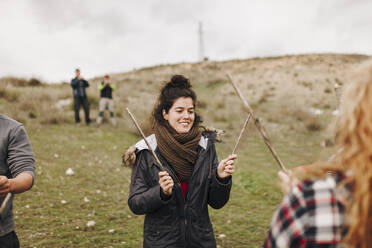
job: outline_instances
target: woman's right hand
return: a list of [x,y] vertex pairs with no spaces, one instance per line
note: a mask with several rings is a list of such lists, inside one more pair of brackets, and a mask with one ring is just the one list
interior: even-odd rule
[[162,190],[165,195],[170,195],[172,194],[172,190],[174,185],[174,182],[170,175],[165,171],[160,171],[158,175],[159,175],[159,183]]

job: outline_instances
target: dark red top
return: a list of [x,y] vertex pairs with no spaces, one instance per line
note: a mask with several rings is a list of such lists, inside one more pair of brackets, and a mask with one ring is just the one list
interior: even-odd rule
[[186,182],[180,182],[181,187],[184,199],[186,196],[189,184]]

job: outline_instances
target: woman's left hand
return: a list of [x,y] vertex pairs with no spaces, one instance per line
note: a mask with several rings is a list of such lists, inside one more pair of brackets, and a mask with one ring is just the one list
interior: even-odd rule
[[290,192],[291,188],[295,186],[296,184],[300,183],[299,179],[297,179],[293,172],[294,171],[305,173],[306,173],[306,168],[305,170],[303,166],[299,166],[299,167],[294,168],[292,172],[292,170],[287,170],[286,172],[280,171],[279,170],[278,175],[281,181],[280,183],[280,187],[284,195],[288,194]]
[[220,162],[218,166],[217,171],[218,177],[222,179],[232,175],[233,174],[235,170],[234,161],[237,157],[237,155],[235,154],[231,154],[233,155],[230,155],[225,159]]

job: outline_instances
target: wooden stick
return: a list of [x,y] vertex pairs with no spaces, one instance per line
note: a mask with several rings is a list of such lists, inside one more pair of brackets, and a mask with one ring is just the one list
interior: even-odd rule
[[233,80],[230,74],[226,74],[230,82],[238,95],[242,101],[246,111],[250,114],[251,114],[255,124],[265,143],[271,152],[278,164],[280,168],[283,172],[287,173],[287,170],[281,161],[279,157],[271,144],[270,140],[266,132],[260,122],[258,118],[256,118],[254,114],[252,109],[246,100],[244,96]]
[[7,194],[1,205],[0,210],[0,215],[1,219],[2,219],[5,213],[5,211],[8,207],[9,202],[12,195],[11,193],[7,193]]
[[287,173],[287,170],[282,162],[279,157],[272,145],[268,136],[264,128],[261,124],[261,123],[257,117],[255,120],[255,124],[264,140],[265,143],[271,152],[278,164],[280,168],[283,172]]
[[149,149],[153,155],[155,159],[158,164],[158,168],[159,167],[161,171],[165,171],[164,167],[163,166],[158,157],[150,145],[146,138],[146,137],[143,132],[136,120],[134,116],[129,109],[130,108],[126,108],[127,111],[134,123],[136,127],[140,133]]
[[247,124],[248,124],[251,117],[251,113],[249,113],[246,120],[245,121],[245,122],[238,137],[233,149],[232,153],[230,154],[235,154],[236,151],[241,138],[247,126]]

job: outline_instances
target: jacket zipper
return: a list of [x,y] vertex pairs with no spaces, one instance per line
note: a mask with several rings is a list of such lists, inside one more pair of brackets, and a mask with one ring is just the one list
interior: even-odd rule
[[[189,191],[190,190],[188,190],[184,198],[182,194],[182,197],[184,201],[184,223],[185,227],[184,236],[185,241],[186,241],[187,225],[186,211],[187,207],[187,198]],[[182,192],[182,188],[180,182],[180,181],[177,176],[174,172],[172,168],[170,166],[169,169],[171,173],[177,181],[177,183],[181,190],[181,194]],[[190,178],[190,182],[191,180],[191,179],[194,173],[193,172]],[[211,175],[208,175],[208,179],[210,176]],[[208,173],[211,174],[211,173],[212,172]],[[206,148],[205,150],[207,150]],[[211,169],[210,170],[211,172]]]
[[[187,200],[186,202],[188,192],[187,192],[185,197],[184,198],[182,194],[182,197],[184,201],[184,220],[185,230],[184,234],[185,240],[186,242],[186,235],[187,223],[186,212],[187,204]],[[182,189],[179,178],[177,176],[173,171],[173,169],[169,167],[170,173],[173,175],[177,182],[177,184],[181,190],[181,195],[182,193]]]

